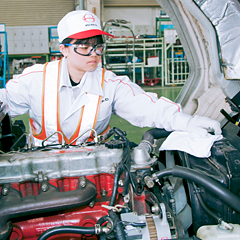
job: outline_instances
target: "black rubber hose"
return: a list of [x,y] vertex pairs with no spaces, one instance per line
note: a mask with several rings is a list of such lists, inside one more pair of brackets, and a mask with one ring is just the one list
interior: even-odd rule
[[113,188],[111,198],[109,204],[109,206],[114,206],[115,201],[116,201],[118,186],[119,179],[123,169],[122,166],[121,161],[120,164],[117,165],[115,174],[114,179]]
[[114,127],[113,130],[115,133],[116,134],[121,137],[125,142],[126,140],[126,145],[123,150],[123,157],[120,163],[119,162],[116,168],[116,173],[115,173],[113,186],[112,195],[109,204],[109,206],[114,206],[115,201],[116,201],[118,186],[118,182],[121,175],[124,169],[123,164],[129,164],[129,159],[130,161],[129,154],[129,143],[128,139],[124,136],[124,132],[120,129]]
[[157,139],[164,138],[170,135],[171,132],[167,131],[164,129],[156,128],[152,128],[154,129],[151,129],[145,132],[142,137],[142,140],[146,140],[150,142],[152,144],[154,143],[154,139]]
[[142,189],[138,190],[136,177],[135,177],[133,173],[130,172],[130,170],[126,164],[124,164],[125,170],[126,168],[126,173],[128,173],[130,181],[132,185],[134,192],[138,195],[139,195],[143,192],[144,188],[143,184],[141,184],[141,188]]
[[115,226],[114,231],[116,235],[116,240],[126,240],[125,234],[122,223],[116,213],[111,210],[110,209],[109,214],[110,218],[113,220],[114,226]]
[[108,221],[108,215],[106,215],[98,219],[97,224],[100,224],[101,226],[106,222]]
[[125,171],[125,179],[124,183],[123,190],[122,194],[124,197],[128,194],[130,181],[129,177],[130,173],[127,171]]
[[[106,215],[104,216],[99,219],[98,218],[97,224],[100,224],[102,227],[104,223],[104,226],[106,226],[106,224],[110,222],[113,228],[113,222],[108,215]],[[107,240],[107,238],[106,233],[104,233],[100,235],[99,239],[102,240]],[[112,231],[111,229],[109,233],[108,231],[108,234]]]
[[39,236],[38,240],[46,240],[50,237],[54,235],[61,234],[69,233],[74,234],[95,234],[95,228],[93,227],[84,227],[66,226],[63,226],[59,227],[55,227],[50,229],[46,231],[42,234]]
[[173,174],[173,172],[172,174],[173,169],[166,169],[156,172],[155,171],[155,175],[159,178],[157,179],[161,179],[167,176],[169,176]]
[[126,132],[125,132],[118,128],[114,127],[112,128],[114,132],[116,135],[117,136],[121,137],[124,141],[128,141],[128,139],[126,137]]
[[[155,173],[155,175],[159,178],[160,178],[171,175],[174,177],[179,177],[188,180],[192,181],[202,186],[207,190],[217,197],[223,201],[228,205],[239,212],[240,212],[240,198],[229,190],[223,186],[218,182],[198,171],[192,169],[184,168],[186,167],[175,166],[174,168],[161,171]],[[153,175],[153,179],[154,181],[154,177]]]
[[106,140],[110,138],[114,133],[113,129],[110,129],[106,135],[105,134],[104,140]]

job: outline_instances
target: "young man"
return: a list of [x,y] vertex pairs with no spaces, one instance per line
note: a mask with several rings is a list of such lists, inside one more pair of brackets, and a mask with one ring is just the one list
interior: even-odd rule
[[[217,122],[208,118],[197,116],[193,117],[182,112],[181,106],[163,97],[158,99],[156,94],[148,93],[144,92],[139,86],[131,82],[127,76],[117,76],[112,72],[98,67],[105,46],[103,42],[102,35],[111,35],[101,30],[99,19],[93,14],[87,11],[80,10],[78,11],[72,11],[62,18],[58,25],[58,30],[60,45],[60,50],[64,57],[61,61],[51,62],[44,65],[37,64],[24,70],[24,72],[15,80],[9,81],[5,89],[0,90],[0,100],[3,101],[4,105],[8,105],[8,113],[12,117],[29,112],[30,118],[30,132],[33,144],[39,146],[45,138],[49,137],[48,144],[61,142],[63,135],[66,143],[80,143],[88,140],[92,132],[91,129],[95,129],[99,135],[107,130],[111,115],[114,113],[125,119],[135,126],[164,128],[169,131],[176,130],[194,132],[203,135],[207,134],[207,128],[213,128],[216,134],[221,134],[220,124]],[[81,136],[77,141],[73,140]]]

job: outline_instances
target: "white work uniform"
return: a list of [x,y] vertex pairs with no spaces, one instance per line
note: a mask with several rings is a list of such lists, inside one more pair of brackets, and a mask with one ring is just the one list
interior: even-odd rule
[[[73,135],[77,127],[82,107],[90,102],[87,92],[88,93],[102,96],[97,117],[95,128],[98,134],[102,133],[107,127],[109,123],[112,113],[116,114],[125,119],[135,126],[144,127],[150,127],[165,128],[167,131],[178,130],[186,131],[188,122],[192,116],[183,113],[180,105],[173,102],[166,98],[162,97],[159,100],[156,93],[147,93],[137,85],[131,82],[127,76],[118,76],[110,71],[105,71],[103,90],[101,86],[102,72],[102,68],[97,68],[91,72],[86,72],[80,82],[77,86],[71,86],[67,65],[67,59],[63,58],[61,64],[61,70],[59,76],[59,85],[58,89],[59,99],[60,123],[64,135],[69,138]],[[8,112],[11,117],[15,117],[29,112],[30,118],[34,120],[41,129],[42,120],[43,72],[44,65],[37,64],[28,68],[16,79],[10,80],[7,84],[5,89],[0,89],[0,99],[3,103],[8,105]]]

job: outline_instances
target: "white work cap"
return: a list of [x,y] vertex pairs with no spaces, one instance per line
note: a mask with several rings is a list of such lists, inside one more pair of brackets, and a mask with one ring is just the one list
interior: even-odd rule
[[99,35],[107,35],[112,37],[114,36],[110,34],[101,30],[100,20],[99,20],[97,16],[90,12],[85,10],[77,10],[68,13],[62,18],[58,24],[57,31],[58,29],[59,42],[61,43],[65,38],[82,39],[91,37]]

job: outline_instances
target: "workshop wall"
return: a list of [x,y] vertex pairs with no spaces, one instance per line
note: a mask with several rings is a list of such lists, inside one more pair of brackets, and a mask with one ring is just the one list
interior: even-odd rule
[[1,0],[1,6],[0,23],[5,23],[6,26],[25,26],[48,25],[56,25],[59,21],[66,13],[75,9],[75,0],[43,0],[39,1],[27,0]]

